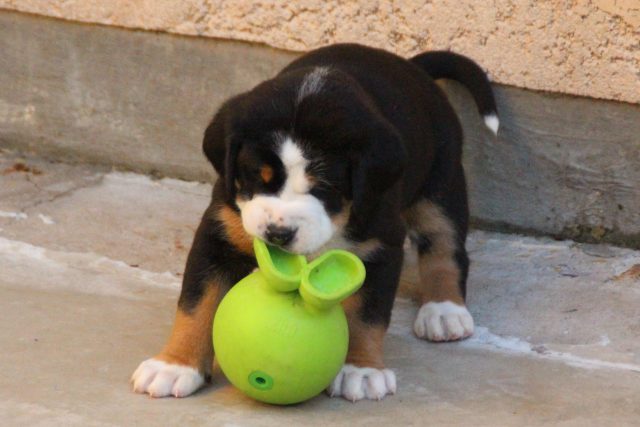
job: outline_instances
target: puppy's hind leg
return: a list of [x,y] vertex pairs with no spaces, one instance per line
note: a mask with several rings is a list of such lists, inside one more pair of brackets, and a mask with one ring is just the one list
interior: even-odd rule
[[474,328],[473,318],[465,306],[466,281],[468,272],[469,262],[464,245],[464,237],[445,214],[443,209],[434,202],[424,199],[413,206],[407,214],[407,221],[411,230],[411,238],[418,250],[420,283],[417,297],[420,307],[414,323],[414,331],[417,336],[432,341],[452,341],[466,338],[473,334]]

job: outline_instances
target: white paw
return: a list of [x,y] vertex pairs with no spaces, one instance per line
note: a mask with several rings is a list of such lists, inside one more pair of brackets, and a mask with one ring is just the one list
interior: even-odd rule
[[395,394],[396,390],[396,378],[394,372],[388,369],[362,368],[349,364],[345,364],[330,386],[328,387],[327,392],[331,397],[336,397],[341,396],[353,402],[366,398],[372,400],[381,400],[386,394]]
[[151,358],[142,362],[133,374],[131,378],[133,385],[133,390],[138,393],[147,393],[153,397],[164,397],[168,396],[183,397],[190,395],[203,385],[204,381],[204,377],[195,369],[188,366],[173,364]]
[[474,329],[474,322],[472,317],[467,308],[449,301],[443,302],[429,302],[421,307],[416,317],[414,324],[414,332],[420,338],[425,338],[432,341],[449,341],[458,340],[472,336]]

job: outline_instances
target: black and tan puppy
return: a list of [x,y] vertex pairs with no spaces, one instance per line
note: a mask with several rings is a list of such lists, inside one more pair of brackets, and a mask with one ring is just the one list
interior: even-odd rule
[[493,95],[486,74],[470,59],[448,52],[426,53],[407,60],[381,50],[350,44],[320,48],[297,59],[274,78],[225,102],[205,132],[203,150],[220,177],[214,185],[212,200],[196,233],[188,259],[173,332],[165,348],[158,355],[141,363],[132,378],[135,391],[156,396],[186,396],[197,390],[210,376],[214,352],[211,341],[211,322],[218,303],[233,284],[256,268],[252,250],[252,235],[290,251],[313,256],[334,247],[353,251],[366,263],[367,279],[361,290],[344,304],[349,318],[350,340],[347,363],[328,390],[331,395],[351,399],[380,399],[396,390],[395,376],[383,363],[383,339],[389,323],[403,258],[403,244],[408,236],[418,249],[421,284],[420,307],[413,329],[418,337],[436,341],[458,340],[472,335],[474,323],[465,305],[465,286],[469,264],[465,246],[468,222],[466,186],[461,161],[462,133],[456,114],[434,80],[447,77],[462,82],[471,92],[488,127],[496,132],[499,125]]

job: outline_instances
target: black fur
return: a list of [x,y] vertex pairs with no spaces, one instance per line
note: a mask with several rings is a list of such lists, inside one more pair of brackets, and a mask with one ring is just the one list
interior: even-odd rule
[[[323,202],[327,212],[334,215],[351,205],[346,234],[355,243],[376,237],[383,246],[366,260],[367,278],[362,290],[364,303],[360,315],[365,322],[387,325],[399,279],[406,228],[402,212],[421,200],[430,200],[439,205],[455,227],[457,251],[454,258],[461,271],[460,287],[464,295],[469,262],[464,246],[468,225],[468,210],[465,179],[461,163],[462,130],[455,113],[441,89],[434,82],[434,78],[455,78],[473,86],[471,90],[483,114],[495,114],[495,103],[488,81],[478,66],[466,58],[442,52],[417,56],[409,61],[384,51],[346,43],[319,49],[298,58],[274,78],[227,101],[220,109],[205,132],[203,150],[219,175],[212,202],[197,232],[187,265],[180,302],[181,307],[188,310],[196,305],[212,278],[228,287],[254,268],[254,261],[227,241],[220,222],[214,219],[216,210],[226,204],[236,209],[235,199],[240,194],[277,192],[282,182],[282,166],[272,152],[278,133],[286,133],[302,145],[306,157],[312,161],[306,173],[317,178],[310,193]],[[298,91],[305,77],[318,67],[327,67],[329,71],[319,91],[299,100]],[[262,164],[270,166],[276,175],[269,183],[259,183],[258,172]],[[429,236],[418,236],[418,249],[422,254],[430,250]]]
[[456,80],[463,84],[471,93],[474,98],[480,114],[484,116],[494,114],[497,112],[495,101],[489,80],[483,70],[473,61],[461,55],[446,51],[433,51],[420,54],[410,59],[410,61],[418,65],[431,76],[434,80],[443,78]]
[[178,304],[180,309],[188,313],[195,308],[202,298],[207,287],[213,285],[228,288],[250,273],[257,265],[255,259],[241,252],[227,241],[222,223],[216,219],[216,212],[219,208],[225,192],[221,179],[214,186],[212,202],[205,212],[196,233],[189,253],[184,275],[182,288]]

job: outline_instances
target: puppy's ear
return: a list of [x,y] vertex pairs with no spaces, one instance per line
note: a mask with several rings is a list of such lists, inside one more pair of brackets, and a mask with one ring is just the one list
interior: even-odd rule
[[229,125],[224,105],[214,117],[205,131],[203,142],[203,150],[207,158],[213,166],[219,176],[224,182],[227,197],[227,201],[231,202],[235,201],[236,187],[235,183],[237,174],[236,163],[237,157],[240,150],[240,143],[232,138],[231,131],[228,129]]
[[226,153],[225,122],[223,112],[221,109],[214,117],[206,129],[204,135],[202,147],[205,155],[216,171],[220,176],[224,176],[224,165]]
[[365,228],[368,221],[378,210],[379,204],[385,192],[393,186],[400,178],[404,172],[407,161],[407,155],[405,147],[399,132],[385,119],[377,114],[373,114],[365,129],[363,137],[352,149],[351,172],[352,191],[351,224],[356,229]]

